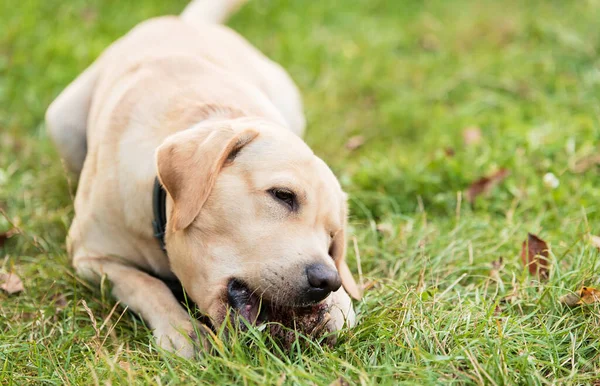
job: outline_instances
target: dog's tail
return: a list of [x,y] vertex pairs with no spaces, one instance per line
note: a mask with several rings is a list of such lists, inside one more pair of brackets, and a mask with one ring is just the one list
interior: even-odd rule
[[248,0],[192,0],[183,11],[180,16],[184,20],[188,22],[195,23],[201,22],[208,23],[222,23],[242,5]]

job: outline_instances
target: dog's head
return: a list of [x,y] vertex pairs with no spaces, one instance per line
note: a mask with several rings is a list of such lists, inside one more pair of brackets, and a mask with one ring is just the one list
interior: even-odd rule
[[171,267],[192,299],[217,324],[222,322],[230,305],[250,321],[268,320],[269,316],[258,312],[263,301],[282,307],[306,307],[320,304],[342,286],[352,297],[359,298],[360,294],[345,261],[346,235],[346,196],[332,172],[322,160],[317,157],[300,138],[285,129],[261,120],[242,118],[202,124],[170,136],[157,150],[157,166],[159,178],[169,195],[167,206],[168,215],[166,241]]

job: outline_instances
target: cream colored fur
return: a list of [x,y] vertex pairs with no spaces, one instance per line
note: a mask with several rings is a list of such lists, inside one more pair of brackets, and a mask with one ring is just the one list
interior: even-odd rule
[[[305,123],[299,93],[289,75],[229,28],[218,24],[240,1],[195,0],[180,17],[161,17],[143,22],[112,45],[51,104],[46,115],[48,129],[67,166],[80,177],[75,203],[75,216],[68,235],[68,250],[78,274],[97,283],[104,274],[112,283],[114,296],[147,321],[161,346],[187,357],[194,355],[193,322],[165,284],[154,276],[180,280],[191,299],[218,325],[227,313],[224,295],[227,280],[237,276],[268,299],[283,304],[299,287],[305,264],[318,262],[337,267],[345,286],[325,299],[332,307],[331,331],[354,323],[354,311],[345,289],[356,298],[361,296],[345,262],[346,197],[332,172],[300,139]],[[168,193],[167,256],[152,235],[152,183],[157,174]],[[301,211],[291,214],[266,192],[275,186],[293,189],[300,199]]]

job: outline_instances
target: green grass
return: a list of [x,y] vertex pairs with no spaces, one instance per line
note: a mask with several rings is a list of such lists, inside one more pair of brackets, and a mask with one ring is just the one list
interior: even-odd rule
[[[155,15],[180,12],[185,1],[22,0],[0,2],[0,206],[8,217],[0,216],[0,232],[17,225],[23,231],[0,248],[3,270],[17,272],[24,280],[26,292],[10,296],[0,292],[0,385],[141,383],[174,384],[327,384],[341,376],[354,384],[589,384],[600,379],[600,307],[564,309],[557,298],[582,285],[600,286],[600,253],[587,242],[587,234],[600,234],[598,165],[576,173],[577,161],[597,153],[600,139],[600,1],[400,1],[366,0],[341,2],[313,1],[253,0],[228,23],[264,52],[287,68],[302,89],[309,125],[307,142],[332,166],[350,195],[352,232],[356,238],[365,282],[376,282],[358,305],[359,326],[343,333],[337,347],[298,346],[289,352],[277,351],[255,330],[219,347],[217,354],[190,362],[156,351],[150,344],[151,332],[135,317],[118,306],[113,314],[114,299],[74,278],[63,243],[73,212],[70,183],[43,128],[43,112],[52,99],[106,47],[138,22]],[[525,272],[518,253],[529,231],[550,242],[552,268],[549,280],[541,284]],[[507,180],[472,206],[460,195],[474,179],[502,167],[513,172]],[[464,146],[461,132],[466,126],[480,126],[484,138],[479,145]],[[364,134],[366,145],[352,152],[343,148],[348,136]],[[542,179],[550,171],[561,180],[558,189],[546,188]],[[502,256],[505,262],[496,279],[490,276],[491,262]],[[81,300],[88,303],[101,331],[95,331]],[[351,242],[348,258],[354,270],[357,261]],[[388,231],[377,232],[377,224],[386,224]],[[454,157],[446,156],[445,148],[454,148]],[[57,298],[61,293],[67,301],[63,308]]]

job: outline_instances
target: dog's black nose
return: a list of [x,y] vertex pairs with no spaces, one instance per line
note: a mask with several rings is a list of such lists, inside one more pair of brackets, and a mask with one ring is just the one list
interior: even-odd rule
[[341,285],[341,279],[336,269],[323,264],[312,264],[305,269],[310,287],[307,295],[309,300],[316,302],[326,298],[330,293],[339,289]]

